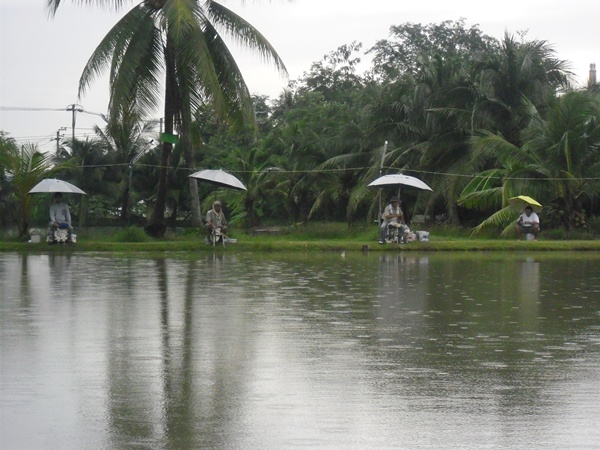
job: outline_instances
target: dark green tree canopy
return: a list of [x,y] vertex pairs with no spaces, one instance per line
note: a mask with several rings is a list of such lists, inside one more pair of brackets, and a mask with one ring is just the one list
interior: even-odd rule
[[378,41],[367,53],[373,55],[373,72],[384,80],[395,80],[407,74],[415,74],[419,69],[421,57],[431,58],[436,56],[445,61],[455,59],[471,63],[480,59],[485,54],[498,47],[497,40],[484,34],[476,24],[466,29],[465,22],[463,18],[457,21],[445,21],[438,24],[430,24],[426,25],[407,23],[390,28],[390,38]]

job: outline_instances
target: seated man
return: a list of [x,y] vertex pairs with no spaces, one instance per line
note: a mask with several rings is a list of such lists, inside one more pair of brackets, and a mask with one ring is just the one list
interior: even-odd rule
[[49,211],[50,215],[50,219],[47,242],[54,242],[55,231],[59,228],[66,228],[68,232],[67,242],[72,242],[71,233],[72,235],[71,217],[69,207],[66,203],[62,201],[62,194],[58,192],[54,194],[54,200]]
[[537,236],[539,232],[540,228],[539,222],[539,218],[535,212],[533,212],[533,208],[528,205],[525,209],[524,213],[521,214],[517,222],[516,227],[516,232],[519,240],[522,240],[522,235],[533,234],[535,240],[537,240]]
[[379,243],[384,244],[388,231],[389,224],[399,224],[400,232],[402,236],[402,242],[406,243],[406,234],[410,231],[408,227],[405,223],[404,218],[399,199],[395,198],[392,198],[389,205],[385,209],[382,215],[383,220],[380,229],[380,234]]
[[206,219],[206,243],[209,244],[211,243],[210,238],[213,230],[218,230],[222,233],[225,234],[227,230],[227,222],[224,214],[221,209],[221,203],[217,200],[213,202],[213,208],[207,212]]

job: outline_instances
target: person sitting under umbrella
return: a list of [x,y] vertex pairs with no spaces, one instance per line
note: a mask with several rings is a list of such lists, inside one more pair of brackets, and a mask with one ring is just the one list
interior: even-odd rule
[[71,242],[71,232],[72,234],[71,217],[69,207],[67,203],[63,202],[62,195],[60,192],[54,193],[54,200],[49,209],[50,219],[48,234],[48,241],[51,242],[54,240],[54,233],[59,228],[66,228],[68,231],[68,242]]
[[224,214],[221,209],[221,205],[220,201],[216,200],[213,203],[213,208],[207,212],[206,219],[206,243],[209,244],[211,243],[210,239],[213,231],[220,231],[221,234],[225,234],[227,229],[227,222]]
[[538,215],[534,212],[532,207],[528,204],[525,208],[524,213],[521,214],[517,222],[516,227],[516,232],[519,240],[522,240],[522,234],[525,233],[525,235],[529,234],[533,234],[535,240],[537,240],[537,236],[540,230],[539,219]]
[[385,243],[388,231],[389,224],[395,224],[399,225],[400,230],[402,237],[402,242],[406,243],[406,234],[410,231],[404,220],[404,215],[398,198],[390,198],[390,204],[385,209],[382,215],[383,220],[380,229],[380,234],[379,243],[381,244]]

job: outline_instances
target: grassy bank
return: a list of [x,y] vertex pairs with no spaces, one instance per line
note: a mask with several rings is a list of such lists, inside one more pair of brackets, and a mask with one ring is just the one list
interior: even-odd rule
[[214,248],[201,242],[169,241],[138,243],[98,242],[81,242],[71,245],[57,245],[53,246],[43,243],[36,243],[0,242],[0,251],[11,251],[35,253],[57,252],[61,253],[84,252],[208,252],[218,251],[243,252],[328,251],[363,251],[392,252],[396,251],[409,252],[436,251],[600,251],[600,242],[594,241],[549,241],[527,242],[488,240],[466,241],[447,241],[441,240],[424,243],[412,243],[405,245],[399,245],[391,244],[381,245],[371,242],[359,243],[341,240],[303,241],[294,241],[279,239],[269,239],[258,242],[240,242],[223,247],[219,246]]
[[471,237],[468,230],[448,227],[430,228],[430,242],[412,242],[405,245],[387,244],[381,245],[377,243],[377,229],[373,226],[357,227],[349,230],[345,224],[329,223],[295,227],[273,227],[249,231],[235,230],[231,233],[237,240],[236,244],[214,247],[206,245],[196,229],[184,229],[170,230],[165,239],[155,240],[147,237],[140,228],[106,229],[85,229],[77,230],[78,240],[77,244],[59,245],[49,245],[44,242],[39,243],[23,242],[5,237],[0,243],[0,251],[37,252],[211,252],[266,252],[289,251],[368,251],[385,252],[457,251],[600,251],[600,241],[587,234],[584,239],[577,235],[576,239],[558,240],[543,236],[537,241],[531,242],[485,236]]

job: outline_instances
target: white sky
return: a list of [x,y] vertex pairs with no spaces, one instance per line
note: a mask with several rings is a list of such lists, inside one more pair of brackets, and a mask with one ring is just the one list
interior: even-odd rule
[[[286,64],[291,79],[297,78],[310,68],[311,63],[322,59],[325,54],[353,41],[362,42],[366,51],[378,40],[387,38],[390,26],[409,22],[427,24],[465,17],[468,27],[476,23],[484,33],[500,39],[506,31],[513,34],[522,30],[528,30],[527,38],[545,40],[552,44],[561,59],[568,60],[580,83],[586,83],[590,63],[600,61],[598,22],[600,18],[600,3],[596,0],[506,0],[499,2],[480,0],[440,0],[418,1],[388,0],[295,0],[291,2],[284,0],[224,0],[225,4],[258,28],[274,46]],[[33,142],[46,151],[56,148],[55,138],[59,129],[65,127],[61,134],[71,137],[72,114],[66,110],[68,105],[79,104],[89,113],[104,113],[107,108],[108,91],[106,77],[97,81],[82,99],[77,99],[78,80],[85,63],[101,39],[122,14],[83,6],[64,0],[54,19],[49,19],[45,8],[46,0],[0,0],[0,130],[7,132],[21,143]],[[276,73],[274,68],[260,63],[255,55],[241,53],[238,60],[252,92],[277,97],[287,82]],[[96,114],[78,114],[75,133],[80,138],[92,134],[93,124],[104,124]],[[61,111],[30,111],[45,108]]]

